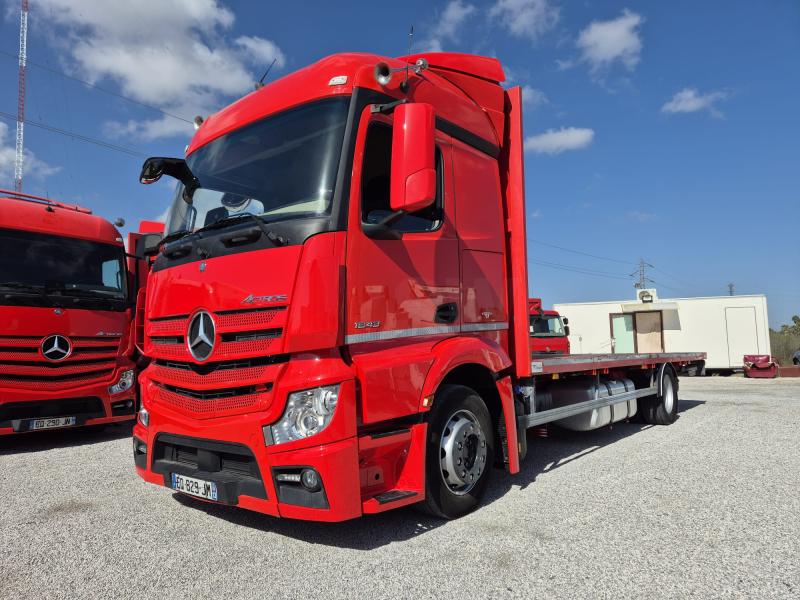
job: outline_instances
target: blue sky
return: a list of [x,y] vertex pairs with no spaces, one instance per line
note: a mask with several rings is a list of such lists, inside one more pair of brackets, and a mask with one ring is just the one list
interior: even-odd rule
[[[647,271],[662,297],[722,295],[733,281],[738,293],[766,293],[773,328],[800,312],[800,3],[793,0],[691,2],[513,0],[382,3],[262,2],[198,0],[103,2],[95,0],[31,0],[29,53],[28,81],[27,118],[149,155],[180,155],[192,132],[188,123],[47,72],[43,65],[183,118],[210,113],[246,92],[274,58],[273,79],[337,51],[365,51],[394,56],[406,53],[408,26],[415,22],[415,51],[439,49],[494,55],[504,63],[513,85],[525,86],[526,167],[531,288],[545,303],[633,298],[632,274],[640,257],[656,267]],[[136,180],[142,159],[28,125],[26,191],[80,203],[111,219],[122,216],[131,224],[163,214],[172,191],[166,184],[144,189]],[[16,114],[16,61],[18,2],[5,2],[0,61],[0,112]],[[0,185],[12,187],[14,123],[0,118]]]

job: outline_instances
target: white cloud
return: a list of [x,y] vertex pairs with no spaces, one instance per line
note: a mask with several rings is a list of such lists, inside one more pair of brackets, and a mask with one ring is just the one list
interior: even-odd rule
[[444,43],[451,42],[457,42],[459,38],[459,29],[466,19],[475,13],[476,9],[474,5],[466,3],[462,0],[451,0],[447,5],[444,10],[435,21],[436,25],[432,30],[427,40],[423,41],[421,45],[422,49],[433,52],[442,52]]
[[684,88],[678,92],[667,102],[662,106],[661,111],[667,113],[689,113],[704,110],[708,110],[711,115],[718,118],[723,116],[721,112],[715,106],[716,102],[728,97],[728,93],[722,91],[718,91],[700,94],[696,88]]
[[539,154],[547,154],[552,155],[559,154],[566,151],[582,149],[590,145],[594,137],[594,130],[587,128],[563,127],[557,130],[551,129],[538,135],[530,136],[525,139],[524,146],[525,151],[530,151]]
[[553,29],[558,22],[560,17],[559,9],[551,5],[548,0],[498,0],[489,11],[490,18],[496,18],[515,36],[528,38],[533,41],[537,40],[544,34]]
[[[14,136],[10,134],[9,126],[6,122],[0,121],[0,181],[6,182],[6,187],[13,188],[16,153]],[[24,150],[23,179],[31,178],[41,180],[59,172],[61,167],[51,165],[39,159],[30,150]]]
[[630,211],[626,214],[626,218],[631,221],[642,223],[648,222],[653,220],[657,218],[657,215],[654,213],[639,211]]
[[542,214],[540,209],[534,209],[528,214],[529,218],[533,220],[537,220],[541,218]]
[[610,67],[616,62],[620,62],[629,70],[633,70],[640,61],[642,46],[642,41],[639,28],[644,21],[643,16],[625,9],[620,17],[606,21],[594,21],[581,31],[577,40],[577,45],[581,52],[583,61],[589,64],[592,72],[596,74],[600,71]]
[[[49,26],[54,27],[53,43],[63,51],[69,68],[93,82],[108,79],[115,81],[125,95],[190,119],[196,114],[205,114],[220,107],[229,96],[239,95],[251,89],[256,77],[275,59],[277,67],[285,64],[285,56],[274,42],[260,37],[242,36],[231,41],[226,35],[234,23],[234,14],[217,0],[138,0],[134,2],[106,2],[101,6],[94,0],[38,0],[39,9],[47,13]],[[193,125],[165,117],[149,121],[133,121],[107,124],[107,132],[149,139],[180,134],[191,135]]]
[[543,92],[528,85],[524,85],[522,89],[522,102],[531,108],[535,108],[549,103],[549,99]]

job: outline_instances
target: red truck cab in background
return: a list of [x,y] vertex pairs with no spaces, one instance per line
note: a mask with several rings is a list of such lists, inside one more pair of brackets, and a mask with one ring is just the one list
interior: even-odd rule
[[543,310],[541,299],[531,297],[528,301],[530,316],[529,330],[530,334],[530,348],[532,354],[570,354],[568,319],[560,316],[558,312],[553,310]]
[[701,354],[530,357],[521,88],[503,89],[504,71],[496,58],[436,53],[391,59],[369,54],[336,54],[273,82],[208,117],[199,127],[183,158],[154,157],[144,162],[139,181],[150,184],[166,174],[179,180],[161,246],[148,280],[144,350],[152,363],[141,373],[142,406],[132,439],[135,468],[142,479],[195,497],[283,517],[336,522],[417,503],[433,515],[453,519],[479,504],[494,463],[516,474],[526,451],[526,429],[554,421],[574,429],[592,429],[642,413],[647,422],[669,424],[677,418],[677,372]]
[[136,413],[135,366],[131,359],[133,352],[131,295],[136,284],[126,266],[126,256],[122,237],[112,224],[83,208],[25,194],[0,190],[0,435],[74,426],[109,423],[132,419]]

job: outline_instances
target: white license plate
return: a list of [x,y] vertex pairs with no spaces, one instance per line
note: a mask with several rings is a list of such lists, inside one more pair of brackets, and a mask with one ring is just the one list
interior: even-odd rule
[[172,489],[187,494],[201,498],[216,501],[218,500],[217,489],[216,483],[207,481],[178,474],[172,473],[171,477],[172,485]]
[[76,423],[76,416],[67,416],[65,417],[56,417],[30,420],[29,430],[38,430],[74,426]]

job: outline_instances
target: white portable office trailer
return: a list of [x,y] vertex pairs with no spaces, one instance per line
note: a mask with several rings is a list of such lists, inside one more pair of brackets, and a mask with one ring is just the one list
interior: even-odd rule
[[771,354],[766,295],[752,295],[659,299],[655,289],[637,290],[637,298],[632,301],[569,303],[554,304],[554,309],[569,319],[571,350],[575,353],[707,352],[706,370],[743,369],[743,356],[749,354]]

